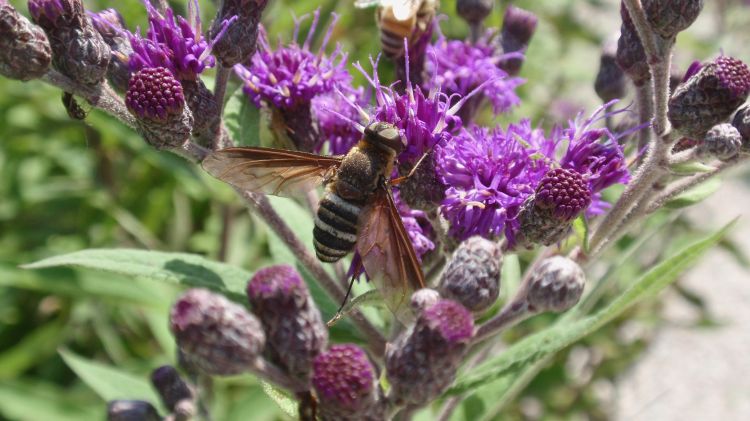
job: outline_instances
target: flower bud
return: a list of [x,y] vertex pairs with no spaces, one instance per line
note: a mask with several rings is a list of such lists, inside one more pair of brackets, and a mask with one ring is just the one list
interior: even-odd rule
[[750,90],[750,70],[742,61],[726,56],[721,56],[712,62],[705,65],[685,82],[678,86],[669,101],[668,117],[674,128],[686,136],[696,139],[702,139],[708,130],[712,127],[727,120],[731,115],[746,99]]
[[743,149],[746,151],[750,150],[750,104],[746,104],[739,108],[734,117],[732,121],[732,125],[738,130],[742,137]]
[[[436,210],[445,197],[446,185],[440,181],[435,168],[435,155],[434,151],[430,151],[428,156],[424,159],[414,173],[402,183],[399,186],[400,197],[410,208],[422,210],[426,212],[430,212]],[[412,170],[413,164],[405,163],[399,166],[399,174],[404,177]]]
[[493,0],[458,0],[456,4],[456,13],[469,23],[478,23],[483,21],[489,14],[492,10],[494,2]]
[[220,128],[221,119],[220,114],[220,107],[214,95],[205,85],[201,80],[182,80],[182,87],[185,95],[185,99],[191,114],[194,120],[192,130],[193,135],[202,139],[213,139]]
[[621,4],[621,11],[622,23],[620,31],[620,37],[618,41],[616,56],[616,61],[618,65],[631,79],[636,87],[641,86],[650,81],[651,76],[649,67],[645,52],[639,36],[635,27],[624,4]]
[[556,168],[547,172],[538,185],[535,194],[525,202],[519,214],[522,238],[527,245],[536,244],[551,245],[560,241],[568,234],[572,220],[573,220],[590,205],[592,198],[588,183],[581,174],[572,169],[562,168]]
[[384,420],[384,407],[377,381],[376,371],[365,352],[354,344],[333,345],[329,350],[318,355],[314,360],[312,381],[318,400],[319,417],[323,420],[347,420],[351,419],[374,420]]
[[434,399],[447,389],[454,380],[458,368],[464,356],[468,344],[474,333],[474,323],[471,313],[457,302],[443,299],[432,305],[419,314],[414,325],[386,348],[386,376],[391,385],[389,396],[396,404],[405,404],[422,405]]
[[600,65],[595,82],[594,87],[597,94],[605,104],[613,100],[623,98],[626,94],[626,81],[624,73],[618,65],[616,60],[617,46],[615,42],[609,42],[604,45],[600,58]]
[[170,326],[179,347],[189,365],[209,375],[230,375],[242,373],[257,360],[265,344],[265,334],[259,321],[243,307],[219,295],[205,289],[191,289],[182,295],[172,308],[170,316]]
[[0,74],[11,79],[26,81],[38,78],[46,73],[51,61],[51,50],[49,42],[43,30],[32,23],[18,12],[15,8],[4,0],[0,0]]
[[110,8],[97,13],[89,12],[92,24],[109,46],[111,51],[111,57],[108,69],[107,76],[108,80],[117,91],[122,92],[126,91],[132,72],[128,62],[133,50],[127,37],[124,35],[126,30],[124,20],[117,10]]
[[47,34],[53,54],[52,59],[53,66],[64,75],[77,82],[89,85],[95,85],[99,83],[105,78],[111,55],[109,47],[88,20],[81,0],[29,0],[29,10],[35,23],[41,26]]
[[415,315],[420,313],[437,302],[441,299],[439,292],[433,289],[429,288],[423,288],[414,292],[411,296],[410,305]]
[[673,39],[680,32],[688,28],[696,20],[702,9],[704,4],[704,0],[643,0],[642,4],[648,21],[653,31],[660,35],[663,39]]
[[159,150],[178,148],[189,140],[192,124],[192,117],[189,110],[185,106],[185,99],[181,85],[166,68],[159,67],[142,69],[131,77],[125,100],[128,110],[135,116],[138,130],[148,143]]
[[[267,4],[268,0],[222,0],[221,5],[218,9],[216,18],[210,30],[210,38],[214,39],[215,43],[212,50],[213,54],[220,60],[223,66],[230,67],[236,64],[245,62],[255,52],[258,33],[258,27],[261,15]],[[224,27],[224,22],[237,15],[237,19],[228,26],[223,34],[220,33]],[[219,34],[220,38],[216,39]]]
[[[538,18],[533,13],[510,5],[506,10],[501,30],[500,43],[503,53],[524,52],[537,28]],[[517,75],[520,71],[524,58],[516,57],[501,60],[497,65],[504,70],[511,76]]]
[[313,359],[325,349],[328,339],[328,331],[304,281],[294,268],[288,265],[277,265],[258,270],[248,283],[247,292],[252,311],[257,315],[266,331],[271,360],[275,362],[292,376],[306,382],[311,374]]
[[578,264],[571,259],[561,256],[554,256],[544,260],[538,267],[534,269],[521,288],[519,295],[524,295],[530,312],[563,312],[574,306],[580,299],[584,290],[585,280],[584,272]]
[[499,295],[500,283],[500,273],[502,261],[502,250],[498,243],[476,236],[462,242],[453,254],[439,281],[439,289],[442,297],[454,300],[473,312],[479,312],[487,309],[496,301]]
[[108,402],[107,409],[107,421],[160,421],[161,418],[154,407],[149,402],[136,400],[117,400]]
[[190,387],[180,376],[175,368],[169,365],[165,365],[154,370],[151,375],[151,381],[161,398],[164,404],[170,411],[174,411],[179,402],[185,400],[194,400],[194,395]]
[[715,125],[710,129],[701,143],[697,146],[696,154],[699,159],[716,158],[723,161],[729,160],[739,154],[742,147],[742,137],[739,131],[733,125],[726,123]]

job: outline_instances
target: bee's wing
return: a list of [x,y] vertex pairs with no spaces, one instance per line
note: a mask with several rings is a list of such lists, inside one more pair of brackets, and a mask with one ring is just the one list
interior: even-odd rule
[[410,308],[410,298],[413,291],[424,287],[425,283],[420,265],[389,189],[381,187],[370,205],[366,208],[361,218],[362,224],[356,247],[368,276],[372,280],[383,296],[385,303],[399,320],[406,325],[414,318]]
[[419,10],[421,6],[422,1],[426,0],[391,0],[394,16],[397,20],[402,21],[408,20],[416,14]]
[[324,156],[294,151],[256,147],[237,147],[215,151],[205,158],[202,164],[203,168],[213,176],[234,186],[244,190],[282,196],[291,196],[312,190],[318,185],[331,178],[340,164],[342,157]]

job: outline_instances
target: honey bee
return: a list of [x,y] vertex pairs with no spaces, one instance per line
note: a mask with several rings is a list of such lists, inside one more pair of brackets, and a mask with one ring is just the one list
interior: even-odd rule
[[397,156],[405,145],[397,128],[389,123],[373,122],[366,127],[362,138],[345,156],[324,156],[302,152],[260,147],[236,147],[213,152],[202,163],[203,168],[213,176],[239,189],[281,196],[307,193],[322,183],[325,187],[325,192],[319,203],[313,230],[314,247],[318,258],[324,262],[335,262],[356,249],[360,256],[365,271],[383,296],[385,303],[402,323],[410,321],[409,298],[413,291],[424,287],[425,281],[419,262],[393,199],[391,187],[403,179],[390,180]]
[[361,8],[377,5],[376,19],[380,32],[381,47],[384,54],[391,59],[397,59],[402,57],[404,53],[404,38],[406,38],[409,46],[423,34],[431,24],[439,4],[439,0],[357,0],[355,6]]

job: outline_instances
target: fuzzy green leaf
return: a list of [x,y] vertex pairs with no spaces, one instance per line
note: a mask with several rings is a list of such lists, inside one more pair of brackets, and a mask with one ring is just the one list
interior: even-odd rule
[[688,190],[674,198],[665,204],[665,207],[671,209],[678,209],[688,207],[703,201],[717,191],[721,186],[721,180],[718,178],[713,178],[693,188]]
[[555,325],[539,333],[529,336],[515,344],[499,356],[480,365],[457,379],[456,383],[447,393],[452,395],[465,393],[513,373],[520,373],[527,367],[553,353],[557,352],[600,328],[640,301],[654,296],[673,281],[689,266],[694,263],[706,252],[720,241],[732,225],[730,224],[714,234],[684,249],[651,269],[606,307],[591,316],[572,322]]
[[226,125],[233,139],[243,146],[260,146],[260,112],[248,99],[244,94],[241,89],[237,89],[227,102],[225,109],[225,119]]

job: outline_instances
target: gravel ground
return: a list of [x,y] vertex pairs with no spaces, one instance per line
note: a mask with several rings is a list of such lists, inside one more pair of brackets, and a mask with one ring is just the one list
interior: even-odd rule
[[[617,384],[617,400],[613,419],[630,421],[649,420],[669,421],[704,420],[750,420],[750,272],[743,268],[724,251],[714,250],[684,278],[683,285],[704,299],[712,317],[719,325],[705,328],[694,326],[697,314],[684,300],[673,295],[664,296],[666,324],[657,332],[651,345],[638,362]],[[750,187],[736,175],[706,202],[690,210],[689,215],[693,221],[717,228],[737,215],[742,216],[732,235],[743,250],[750,252]]]

